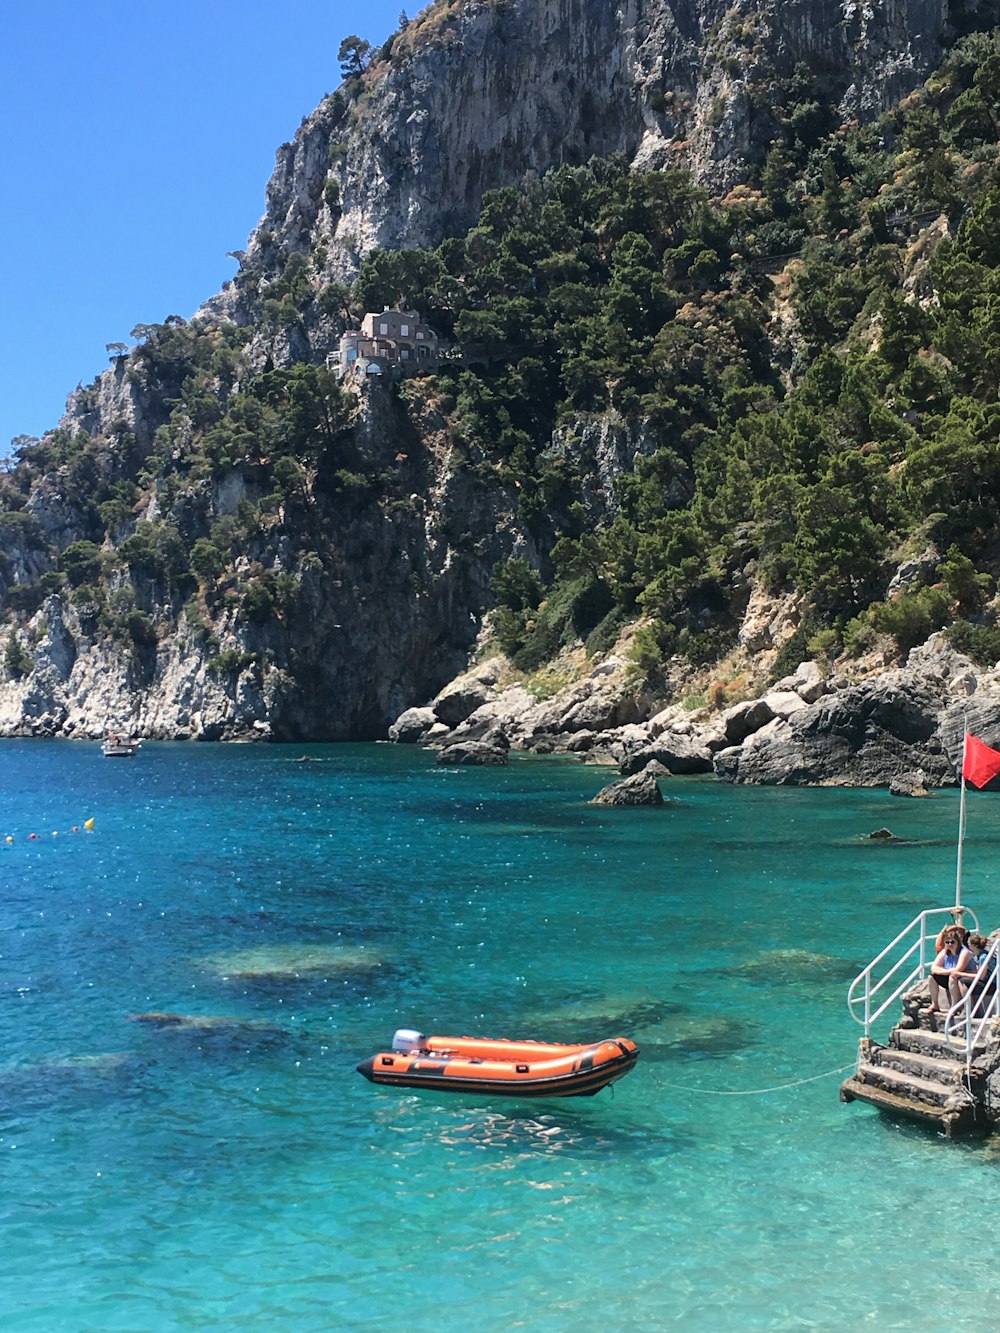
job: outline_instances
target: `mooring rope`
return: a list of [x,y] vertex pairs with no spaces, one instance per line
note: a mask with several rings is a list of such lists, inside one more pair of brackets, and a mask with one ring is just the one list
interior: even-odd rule
[[702,1087],[695,1087],[662,1080],[653,1070],[649,1071],[657,1082],[664,1086],[681,1091],[707,1095],[730,1096],[757,1096],[782,1091],[846,1072],[856,1068],[856,1060],[849,1065],[773,1087],[745,1090],[724,1090]]

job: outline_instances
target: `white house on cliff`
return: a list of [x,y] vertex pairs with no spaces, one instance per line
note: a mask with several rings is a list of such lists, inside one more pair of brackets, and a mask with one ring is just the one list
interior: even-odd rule
[[419,373],[436,365],[441,351],[440,339],[432,327],[421,319],[419,312],[412,310],[393,310],[386,308],[380,313],[367,313],[362,321],[360,330],[347,330],[341,337],[338,351],[327,359],[343,378],[362,378],[387,374]]

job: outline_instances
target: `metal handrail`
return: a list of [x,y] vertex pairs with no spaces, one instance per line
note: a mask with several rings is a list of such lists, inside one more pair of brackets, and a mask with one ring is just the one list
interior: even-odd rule
[[974,981],[969,987],[962,999],[948,1010],[943,1022],[942,1029],[949,1047],[957,1054],[961,1053],[957,1044],[960,1032],[964,1038],[967,1078],[971,1069],[973,1053],[987,1028],[1000,1013],[1000,994],[997,969],[1000,964],[1000,935],[993,942],[977,975],[985,973],[983,985],[977,993]]
[[[848,1009],[854,1019],[864,1027],[864,1035],[868,1037],[873,1023],[901,996],[927,975],[934,958],[933,952],[928,958],[927,942],[934,939],[941,928],[927,929],[931,917],[956,916],[956,907],[925,909],[907,925],[853,980],[848,990]],[[891,990],[873,1011],[872,1003],[898,972],[912,960],[917,953],[917,958],[901,981],[897,981]],[[960,913],[972,917],[975,932],[979,930],[978,918],[972,909],[963,906]],[[894,960],[873,984],[873,977],[877,969],[889,958]],[[898,949],[909,941],[908,945],[902,953]],[[859,1006],[863,1007],[862,1013],[856,1012]]]

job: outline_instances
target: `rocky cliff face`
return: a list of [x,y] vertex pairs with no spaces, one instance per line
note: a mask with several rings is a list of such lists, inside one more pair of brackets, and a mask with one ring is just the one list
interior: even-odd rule
[[[429,246],[473,223],[485,191],[557,165],[620,152],[639,169],[686,164],[715,192],[736,183],[767,151],[782,107],[813,94],[845,118],[870,118],[921,81],[956,30],[1000,22],[1000,0],[885,0],[876,6],[829,0],[624,0],[616,7],[594,0],[435,0],[374,61],[305,119],[293,141],[279,148],[263,217],[248,244],[237,279],[204,307],[207,319],[244,325],[246,372],[321,359],[336,343],[339,313],[328,301],[306,302],[296,322],[264,319],[269,286],[298,254],[312,257],[305,279],[317,296],[327,283],[348,280],[372,247]],[[54,595],[13,632],[26,661],[0,679],[0,734],[97,735],[109,726],[155,736],[338,738],[379,736],[410,703],[426,699],[463,667],[480,626],[491,567],[514,553],[538,554],[503,482],[451,466],[447,433],[430,402],[403,402],[374,385],[361,398],[351,446],[368,473],[394,476],[391,495],[340,499],[323,481],[273,516],[248,560],[295,584],[295,601],[265,625],[223,606],[207,626],[180,620],[178,631],[128,643],[103,638],[86,600]],[[93,385],[71,396],[63,426],[93,436],[109,476],[135,472],[147,455],[178,391],[158,393],[135,357],[121,358]],[[595,525],[614,515],[614,478],[657,446],[641,424],[628,426],[609,417],[560,425],[548,448],[581,474],[584,506]],[[60,553],[87,532],[87,514],[68,500],[56,467],[39,482],[3,543],[10,583],[40,583],[50,572],[33,531]],[[162,506],[191,541],[254,489],[253,468],[235,469]],[[570,722],[532,724],[559,735],[637,724],[652,702],[590,706],[587,693],[569,699]],[[741,639],[749,651],[772,655],[796,620],[758,607],[750,585]],[[764,744],[740,753],[737,778],[770,781]],[[160,628],[179,611],[149,602],[139,607]],[[782,718],[796,744],[811,745],[804,722]],[[689,500],[682,476],[673,503]],[[146,518],[160,513],[154,492]]]
[[[475,222],[484,192],[560,165],[621,152],[639,169],[685,166],[713,192],[724,192],[762,161],[777,131],[777,116],[795,100],[814,98],[837,107],[842,120],[870,120],[920,83],[958,33],[1000,23],[1000,0],[883,0],[877,5],[837,0],[624,0],[615,7],[593,0],[435,0],[374,56],[364,75],[349,79],[304,120],[293,139],[279,147],[262,218],[249,239],[236,278],[202,307],[207,316],[258,326],[268,289],[295,253],[312,255],[311,283],[317,296],[328,283],[351,281],[364,255],[374,248],[431,247]],[[97,433],[123,422],[145,444],[159,424],[122,358],[90,388],[71,396],[63,424]],[[252,369],[324,356],[338,345],[338,314],[317,300],[296,326],[255,333],[247,353]]]
[[688,166],[714,192],[744,179],[750,163],[760,162],[776,132],[776,112],[794,96],[815,96],[838,107],[842,119],[870,119],[923,81],[957,31],[1000,21],[997,0],[883,0],[878,5],[832,0],[625,0],[616,6],[585,0],[436,0],[374,60],[363,77],[349,82],[305,120],[293,141],[281,147],[267,192],[267,210],[249,243],[241,273],[213,307],[244,319],[253,311],[261,284],[275,274],[288,253],[321,245],[327,254],[327,279],[352,278],[362,255],[375,247],[431,246],[474,222],[484,191],[557,166],[621,151],[638,167]]
[[[149,619],[150,633],[131,643],[102,629],[97,607],[64,590],[48,598],[22,630],[7,629],[20,645],[28,670],[0,672],[0,735],[98,736],[108,729],[158,738],[238,739],[255,737],[333,739],[377,738],[410,702],[437,688],[463,667],[479,629],[490,569],[515,548],[514,496],[476,486],[467,472],[453,467],[447,440],[430,407],[403,407],[388,387],[374,386],[359,405],[351,436],[352,462],[367,473],[394,471],[396,499],[378,502],[361,491],[346,495],[330,477],[321,476],[271,516],[242,565],[254,562],[295,589],[287,602],[257,623],[225,598],[212,609],[176,618],[153,580],[139,581],[140,609]],[[189,489],[166,516],[197,531],[213,517],[232,513],[254,493],[254,481],[238,469],[217,483]],[[82,517],[64,502],[56,472],[39,482],[26,513],[48,540],[61,550],[80,536]],[[42,573],[46,564],[30,541],[22,537],[6,550],[8,575]],[[155,497],[146,516],[158,512]]]

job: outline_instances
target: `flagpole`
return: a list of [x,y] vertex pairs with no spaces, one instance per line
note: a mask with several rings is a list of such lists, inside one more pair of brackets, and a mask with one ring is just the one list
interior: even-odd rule
[[966,786],[965,773],[968,732],[965,728],[963,735],[960,806],[959,817],[957,858],[956,875],[956,893],[954,914],[957,921],[962,914],[961,899],[961,890],[963,847],[965,832],[966,798]]

